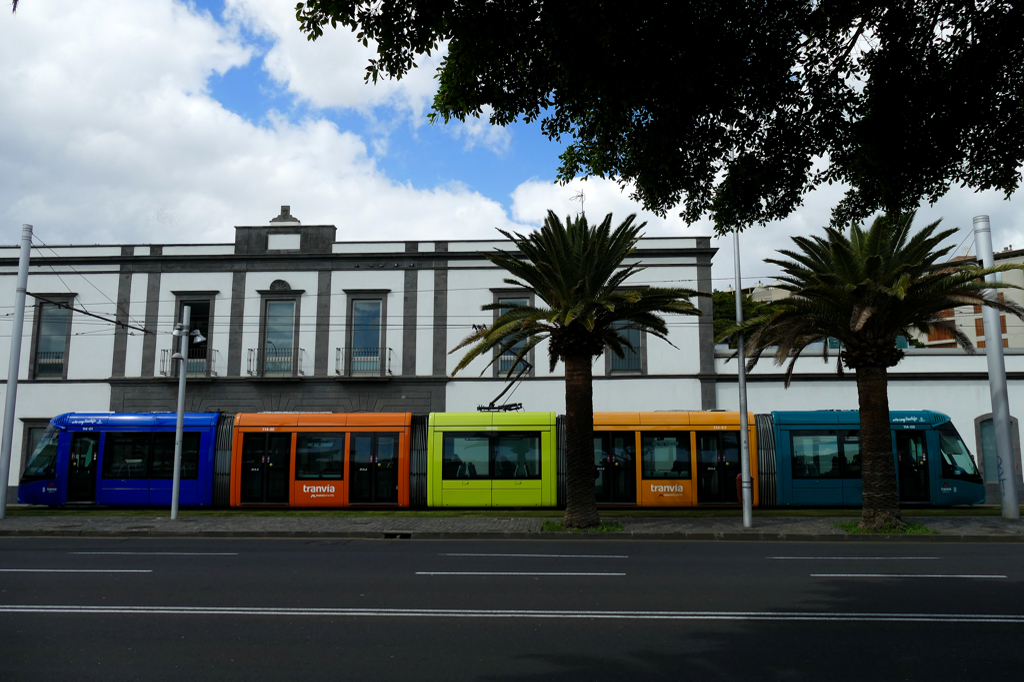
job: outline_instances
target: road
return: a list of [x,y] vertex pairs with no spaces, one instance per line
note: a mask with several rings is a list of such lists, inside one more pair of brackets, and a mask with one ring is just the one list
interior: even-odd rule
[[995,680],[1015,678],[1020,669],[1019,642],[1024,633],[1024,544],[706,543],[568,539],[564,541],[377,541],[0,538],[0,680],[469,680],[521,682],[561,678],[579,680]]

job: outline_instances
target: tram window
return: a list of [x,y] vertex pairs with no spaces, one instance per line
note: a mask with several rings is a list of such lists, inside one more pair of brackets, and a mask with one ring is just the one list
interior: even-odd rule
[[297,435],[296,458],[296,472],[295,479],[300,480],[319,480],[324,479],[339,480],[343,478],[344,468],[344,451],[345,437],[343,433],[301,433]]
[[27,464],[21,480],[25,482],[55,477],[56,471],[57,448],[60,433],[55,427],[49,426],[33,452]]
[[[161,432],[153,434],[153,444],[152,455],[150,459],[150,479],[163,480],[173,479],[174,452],[176,434],[172,432]],[[201,434],[193,432],[185,432],[183,435],[180,476],[181,480],[194,480],[198,478],[199,453]]]
[[641,433],[641,447],[643,467],[643,477],[649,479],[691,479],[691,441],[689,432]]
[[937,427],[942,464],[942,477],[947,478],[952,478],[981,483],[982,479],[978,472],[974,461],[969,451],[953,425],[948,422]]
[[861,478],[861,473],[862,469],[859,436],[859,432],[852,432],[842,436],[843,460],[843,477],[848,478],[857,479]]
[[825,433],[803,434],[793,433],[792,438],[792,471],[793,478],[836,478],[841,476],[841,467],[839,457],[838,435],[834,433]]
[[104,456],[103,477],[109,479],[145,479],[149,477],[148,465],[151,437],[151,433],[107,433],[104,449]]
[[443,437],[442,479],[490,479],[490,438],[488,434],[468,433],[446,433]]
[[494,479],[541,479],[540,454],[540,435],[524,433],[502,433],[495,436]]

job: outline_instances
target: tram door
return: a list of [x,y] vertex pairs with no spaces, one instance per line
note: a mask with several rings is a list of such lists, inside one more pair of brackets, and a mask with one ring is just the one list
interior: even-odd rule
[[256,503],[287,504],[289,500],[291,433],[243,433],[241,471],[241,487],[240,502],[245,503]]
[[349,504],[398,504],[398,457],[399,433],[351,433],[350,438],[350,477]]
[[900,502],[929,502],[929,492],[928,463],[926,447],[926,431],[906,431],[894,432],[894,442],[897,466]]
[[635,436],[634,432],[614,433],[595,432],[594,438],[596,499],[599,504],[636,504],[636,481]]
[[738,503],[736,477],[740,473],[739,444],[739,432],[698,432],[697,491],[697,503]]
[[96,495],[97,456],[99,447],[99,435],[94,433],[72,433],[67,478],[67,502],[96,502]]

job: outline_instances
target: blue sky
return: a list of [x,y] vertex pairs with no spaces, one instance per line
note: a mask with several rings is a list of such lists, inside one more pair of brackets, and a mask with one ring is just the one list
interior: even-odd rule
[[[564,216],[581,208],[572,198],[582,190],[588,215],[640,213],[649,236],[711,235],[708,221],[687,226],[674,213],[662,218],[643,212],[615,182],[579,179],[564,187],[553,183],[563,145],[544,138],[537,123],[495,128],[484,121],[431,125],[425,120],[435,87],[436,54],[403,81],[366,85],[361,79],[370,53],[346,30],[329,30],[313,44],[300,33],[289,0],[44,0],[25,0],[16,15],[0,14],[0,163],[0,243],[15,243],[20,223],[31,223],[46,244],[232,242],[234,225],[265,224],[286,203],[303,223],[337,224],[340,240],[493,238],[496,228],[526,231],[540,224],[549,208]],[[774,275],[763,262],[792,235],[820,231],[843,190],[835,185],[810,194],[801,209],[785,220],[743,234],[744,270],[751,282]],[[935,206],[922,209],[919,221],[945,217],[946,224],[969,229],[973,215],[991,214],[995,246],[1024,245],[1024,211],[995,194],[955,190]],[[731,239],[716,240],[715,285],[724,288],[732,273]]]

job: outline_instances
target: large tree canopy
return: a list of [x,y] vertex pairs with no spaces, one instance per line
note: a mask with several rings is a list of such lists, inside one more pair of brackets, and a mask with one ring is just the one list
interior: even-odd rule
[[[493,124],[539,119],[548,137],[570,137],[557,177],[564,182],[578,175],[609,177],[634,187],[634,197],[660,215],[679,205],[687,222],[709,213],[721,230],[760,224],[789,215],[809,188],[824,182],[847,182],[853,187],[836,214],[843,221],[881,209],[900,210],[940,196],[952,183],[1014,191],[1024,157],[1024,40],[1020,8],[1013,0],[873,2],[862,0],[696,0],[689,2],[644,2],[617,0],[309,0],[296,6],[302,31],[315,40],[327,25],[351,27],[362,42],[377,41],[377,57],[368,65],[367,78],[401,77],[414,67],[415,57],[447,46],[433,108],[443,121],[487,114]],[[826,169],[813,168],[817,157],[831,159]]]

